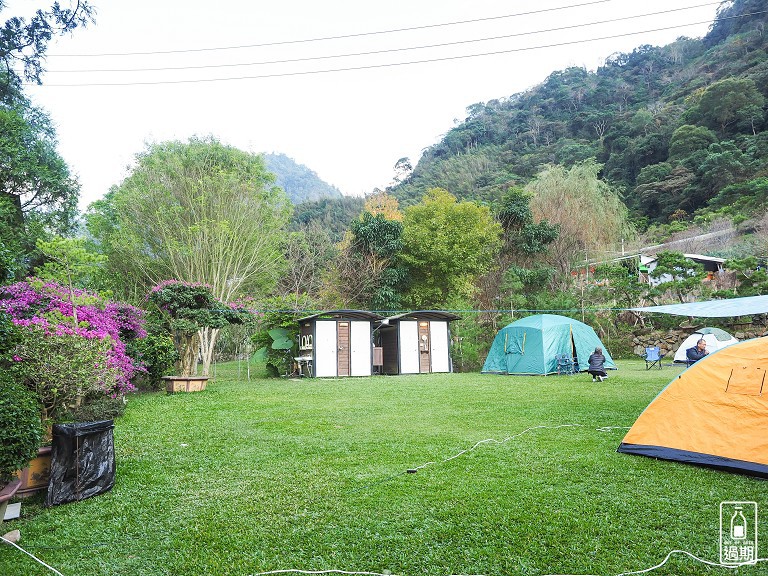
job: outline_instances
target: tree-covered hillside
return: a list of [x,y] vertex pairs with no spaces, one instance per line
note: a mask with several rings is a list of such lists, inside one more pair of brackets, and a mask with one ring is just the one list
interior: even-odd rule
[[614,54],[595,73],[576,67],[551,73],[542,83],[525,92],[467,107],[468,117],[445,134],[442,140],[425,151],[410,176],[389,191],[404,205],[417,203],[429,188],[439,186],[462,198],[494,203],[512,186],[525,184],[547,164],[569,166],[592,157],[603,166],[601,177],[622,189],[625,201],[639,224],[691,219],[699,209],[752,212],[766,202],[768,187],[768,131],[765,106],[768,99],[768,35],[765,30],[768,7],[767,0],[735,0],[722,3],[708,34],[702,39],[681,38],[666,47],[640,46],[628,54]]
[[276,185],[280,186],[287,194],[294,205],[302,202],[319,200],[325,198],[340,198],[342,195],[339,189],[325,182],[313,171],[306,166],[298,163],[286,155],[273,153],[263,155],[268,170],[276,175]]

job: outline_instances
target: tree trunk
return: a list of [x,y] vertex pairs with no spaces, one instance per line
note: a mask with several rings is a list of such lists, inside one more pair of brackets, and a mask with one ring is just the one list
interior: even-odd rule
[[197,359],[200,348],[200,339],[197,332],[192,334],[178,334],[177,337],[180,344],[178,348],[180,356],[176,366],[180,376],[190,376],[195,375],[197,364]]
[[217,336],[220,330],[219,328],[203,328],[198,332],[199,336],[199,348],[201,353],[203,366],[202,371],[203,376],[210,376],[210,367],[212,362],[214,349]]

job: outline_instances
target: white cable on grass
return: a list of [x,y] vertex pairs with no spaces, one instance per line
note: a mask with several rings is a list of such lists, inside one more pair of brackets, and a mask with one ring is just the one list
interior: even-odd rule
[[768,558],[759,558],[751,561],[734,564],[724,564],[700,558],[689,552],[684,550],[672,550],[667,555],[663,561],[657,565],[646,569],[621,573],[615,576],[628,576],[647,573],[657,569],[665,565],[670,558],[675,554],[682,554],[689,557],[694,560],[703,564],[715,567],[719,567],[733,569],[756,564],[759,562],[763,562],[768,561]]
[[[570,427],[578,427],[583,428],[587,426],[580,424],[562,424],[553,426],[541,425],[528,428],[517,434],[506,437],[500,441],[492,438],[479,441],[470,448],[461,451],[454,455],[439,462],[431,461],[410,469],[414,472],[425,468],[430,465],[446,463],[476,449],[480,445],[488,443],[497,444],[502,444],[521,436],[531,431],[539,429],[556,429]],[[608,432],[617,429],[629,429],[629,427],[609,426],[596,428],[597,431],[604,432]]]
[[15,543],[1,536],[0,535],[0,540],[1,540],[8,544],[13,546],[22,552],[26,554],[36,561],[50,570],[59,576],[64,576],[63,574],[54,568],[44,562],[32,554],[22,548]]

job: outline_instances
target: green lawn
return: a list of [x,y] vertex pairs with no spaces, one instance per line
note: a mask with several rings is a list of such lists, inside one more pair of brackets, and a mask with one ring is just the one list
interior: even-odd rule
[[[715,562],[719,555],[719,502],[726,500],[754,501],[768,511],[768,484],[756,479],[679,464],[615,453],[626,429],[680,368],[646,371],[643,362],[624,361],[605,383],[592,383],[588,376],[519,377],[461,374],[326,380],[238,380],[236,364],[218,366],[216,379],[204,393],[179,395],[151,394],[130,398],[125,416],[116,422],[117,482],[111,493],[46,510],[38,497],[23,503],[21,519],[2,526],[22,531],[20,545],[66,575],[248,575],[278,569],[365,571],[406,575],[615,574],[647,568],[662,561],[669,550],[682,549]],[[0,544],[0,574],[33,576],[52,573],[12,547]],[[733,570],[707,567],[677,555],[653,575],[734,574]],[[738,574],[766,574],[766,564],[739,569]],[[450,458],[488,438],[505,443],[484,442],[455,458]]]

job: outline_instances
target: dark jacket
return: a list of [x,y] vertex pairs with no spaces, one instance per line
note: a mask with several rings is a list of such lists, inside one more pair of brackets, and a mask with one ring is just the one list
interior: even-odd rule
[[686,356],[689,362],[695,362],[699,360],[707,355],[707,351],[700,351],[696,345],[692,347],[687,349],[686,352]]
[[602,354],[594,353],[589,357],[588,362],[589,362],[588,371],[604,371],[605,356]]

